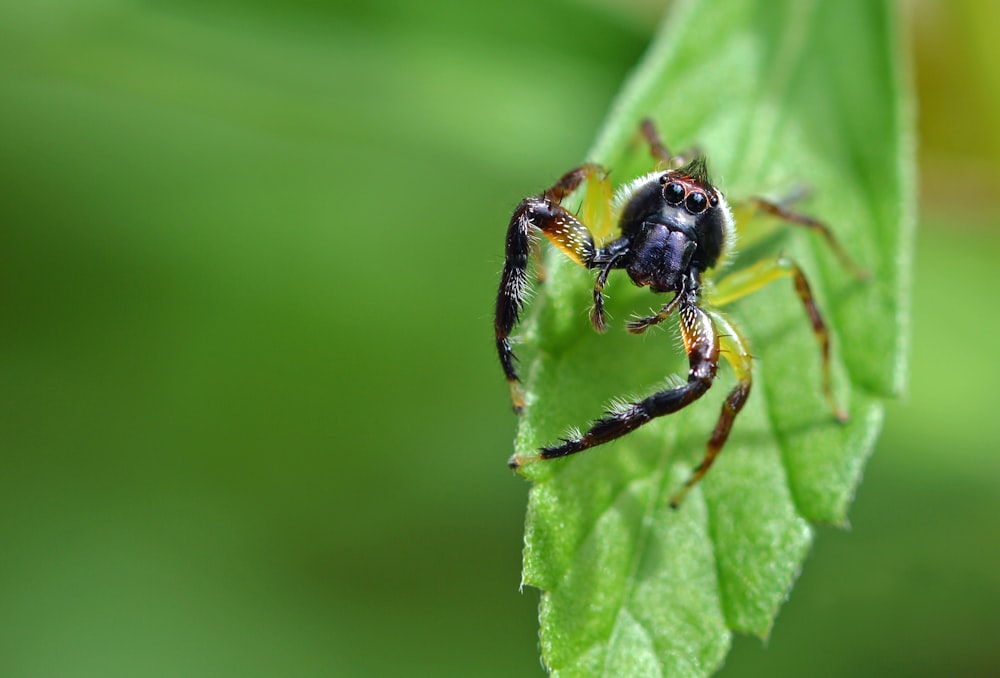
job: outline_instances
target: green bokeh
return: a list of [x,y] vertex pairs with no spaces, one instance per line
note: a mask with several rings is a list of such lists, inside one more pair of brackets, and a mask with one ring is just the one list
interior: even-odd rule
[[[521,532],[527,485],[504,470],[515,426],[492,347],[492,297],[501,266],[503,225],[516,201],[582,158],[622,78],[644,49],[659,10],[638,2],[616,11],[595,2],[413,3],[383,1],[350,8],[311,3],[14,1],[0,6],[0,648],[0,676],[538,675],[535,592],[519,593]],[[830,674],[975,674],[1000,664],[994,641],[1000,586],[995,521],[1000,512],[1000,461],[991,394],[1000,374],[990,347],[999,245],[995,194],[965,203],[959,219],[937,217],[931,204],[918,246],[910,396],[891,410],[846,532],[823,531],[766,650],[741,638],[727,667],[728,675],[799,674],[817,666]],[[990,54],[983,40],[948,58],[977,60]],[[996,178],[997,158],[984,150],[976,175]],[[965,122],[987,130],[988,105]],[[922,98],[940,96],[932,79],[920,81]],[[946,134],[942,142],[928,159],[949,159]]]

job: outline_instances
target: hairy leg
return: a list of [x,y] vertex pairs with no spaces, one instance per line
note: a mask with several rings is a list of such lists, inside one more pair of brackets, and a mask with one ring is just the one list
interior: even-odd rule
[[498,355],[510,388],[513,406],[516,412],[523,408],[524,398],[515,367],[516,358],[510,344],[509,336],[517,322],[527,294],[528,282],[527,270],[530,254],[533,229],[537,229],[572,260],[585,267],[592,267],[597,252],[590,229],[559,203],[590,177],[607,175],[604,169],[595,164],[584,164],[568,172],[539,196],[523,199],[512,215],[507,232],[505,250],[505,264],[498,291],[495,313],[495,332]]
[[743,407],[749,395],[752,384],[752,358],[745,340],[734,325],[722,315],[713,311],[708,311],[719,333],[721,353],[733,368],[737,379],[737,385],[731,390],[722,406],[719,419],[707,444],[705,455],[686,483],[670,500],[670,506],[676,510],[690,489],[702,479],[714,462],[727,440],[736,416]]
[[550,459],[570,455],[614,440],[632,431],[655,418],[675,412],[687,406],[702,396],[710,387],[715,377],[718,365],[720,346],[718,334],[709,315],[695,304],[688,302],[680,306],[681,330],[689,360],[689,371],[687,383],[679,387],[658,392],[644,399],[614,409],[595,422],[585,434],[569,439],[564,439],[560,445],[543,448],[537,455],[526,458],[515,455],[508,461],[512,469],[542,459]]

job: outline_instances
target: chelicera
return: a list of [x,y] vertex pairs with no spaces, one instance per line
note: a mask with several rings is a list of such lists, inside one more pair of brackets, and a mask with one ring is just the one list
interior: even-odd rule
[[[718,309],[778,279],[791,278],[820,348],[823,393],[835,419],[846,422],[847,414],[835,402],[830,375],[830,336],[803,270],[793,260],[779,254],[723,276],[706,295],[702,276],[720,264],[734,244],[736,232],[732,209],[709,176],[704,156],[697,155],[689,160],[671,154],[663,144],[652,122],[645,119],[639,128],[660,168],[625,185],[612,205],[596,205],[617,219],[618,235],[605,244],[596,244],[590,227],[560,203],[585,182],[597,181],[603,190],[587,193],[586,202],[610,194],[607,172],[598,164],[584,164],[569,171],[540,195],[523,199],[512,215],[506,237],[506,258],[497,296],[495,322],[496,345],[515,411],[523,409],[524,399],[509,338],[525,302],[533,234],[537,230],[575,263],[596,271],[591,319],[595,331],[606,330],[603,290],[611,270],[623,269],[634,284],[671,297],[656,314],[628,321],[627,330],[636,335],[676,314],[689,364],[686,383],[610,409],[582,434],[571,436],[532,455],[514,455],[508,463],[513,469],[535,461],[564,457],[614,440],[659,417],[676,412],[702,397],[714,383],[721,356],[732,366],[737,382],[724,401],[717,424],[708,441],[704,458],[670,502],[675,508],[687,493],[707,472],[725,444],[734,421],[750,394],[752,383],[752,357],[746,340],[735,324]],[[827,242],[844,266],[860,279],[866,274],[855,266],[824,223],[777,203],[754,197],[746,202],[751,208],[816,232]]]

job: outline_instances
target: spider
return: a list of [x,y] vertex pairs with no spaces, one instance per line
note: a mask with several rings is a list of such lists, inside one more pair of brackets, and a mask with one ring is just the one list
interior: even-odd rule
[[[630,320],[625,329],[637,335],[677,314],[689,366],[687,382],[633,402],[613,406],[585,432],[567,438],[530,456],[512,456],[508,464],[513,470],[531,462],[564,457],[614,440],[661,416],[677,412],[702,397],[714,383],[721,355],[732,366],[737,382],[726,398],[702,460],[669,503],[676,509],[688,491],[704,477],[726,442],[735,418],[747,400],[752,384],[752,355],[740,330],[717,309],[776,280],[791,277],[820,349],[823,394],[836,420],[846,423],[847,415],[835,402],[830,379],[830,336],[803,270],[792,260],[780,254],[726,275],[710,290],[703,285],[703,274],[718,266],[732,249],[736,237],[733,213],[721,191],[710,180],[704,155],[696,154],[688,161],[669,152],[650,119],[640,123],[640,131],[660,169],[639,177],[620,189],[614,205],[607,204],[610,191],[607,172],[599,164],[587,163],[570,170],[540,195],[523,199],[512,214],[507,233],[505,262],[496,302],[495,329],[499,359],[508,382],[515,413],[524,407],[524,396],[515,367],[515,358],[509,338],[524,305],[528,282],[528,265],[535,230],[542,232],[561,252],[583,267],[597,270],[593,291],[592,325],[598,333],[606,330],[603,289],[612,269],[624,269],[635,285],[674,295],[655,314]],[[856,267],[825,224],[778,203],[755,197],[747,201],[754,210],[814,231],[826,241],[842,264],[860,279],[868,274]],[[599,209],[617,215],[620,236],[599,247],[589,227],[560,203],[584,182],[595,182],[600,191],[587,190],[583,214]]]

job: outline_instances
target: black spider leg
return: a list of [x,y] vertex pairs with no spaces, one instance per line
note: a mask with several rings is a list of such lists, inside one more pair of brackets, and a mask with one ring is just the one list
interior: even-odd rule
[[573,261],[589,269],[607,262],[623,246],[612,243],[617,249],[613,251],[609,248],[599,250],[595,247],[591,230],[559,203],[585,180],[596,175],[606,175],[605,169],[595,164],[584,164],[568,172],[539,196],[523,199],[513,213],[507,232],[505,264],[500,283],[496,302],[495,323],[496,346],[501,364],[510,387],[513,406],[518,413],[524,406],[524,397],[515,366],[516,357],[510,345],[509,336],[517,322],[524,304],[528,286],[527,268],[530,255],[532,229],[537,229]]
[[724,400],[716,426],[706,446],[705,455],[682,488],[670,499],[671,508],[677,509],[688,491],[704,477],[727,441],[733,424],[737,415],[742,409],[750,393],[752,385],[752,358],[747,343],[737,328],[718,312],[709,309],[709,313],[719,335],[722,355],[732,366],[738,382]]
[[644,118],[640,123],[640,131],[649,146],[651,154],[653,158],[666,164],[669,166],[673,164],[674,158],[672,154],[663,142],[655,125],[650,118]]
[[870,278],[869,272],[856,264],[833,233],[826,223],[806,214],[791,210],[786,204],[791,201],[775,202],[759,197],[752,197],[743,201],[756,211],[779,219],[789,224],[804,227],[820,235],[831,249],[842,266],[858,280],[866,280]]
[[676,412],[700,398],[710,387],[716,375],[720,353],[720,341],[710,316],[696,304],[694,299],[689,296],[680,305],[680,325],[690,366],[687,383],[679,387],[655,393],[644,399],[607,412],[605,416],[593,423],[590,429],[581,436],[563,440],[561,445],[543,448],[537,458],[523,459],[516,455],[508,462],[512,469],[538,459],[550,459],[570,455],[614,440],[634,430],[655,418]]
[[686,160],[702,154],[697,148],[691,148],[677,155],[673,154],[663,142],[654,122],[649,118],[644,118],[640,123],[640,132],[647,143],[652,157],[661,163],[668,169],[676,169],[685,164]]

